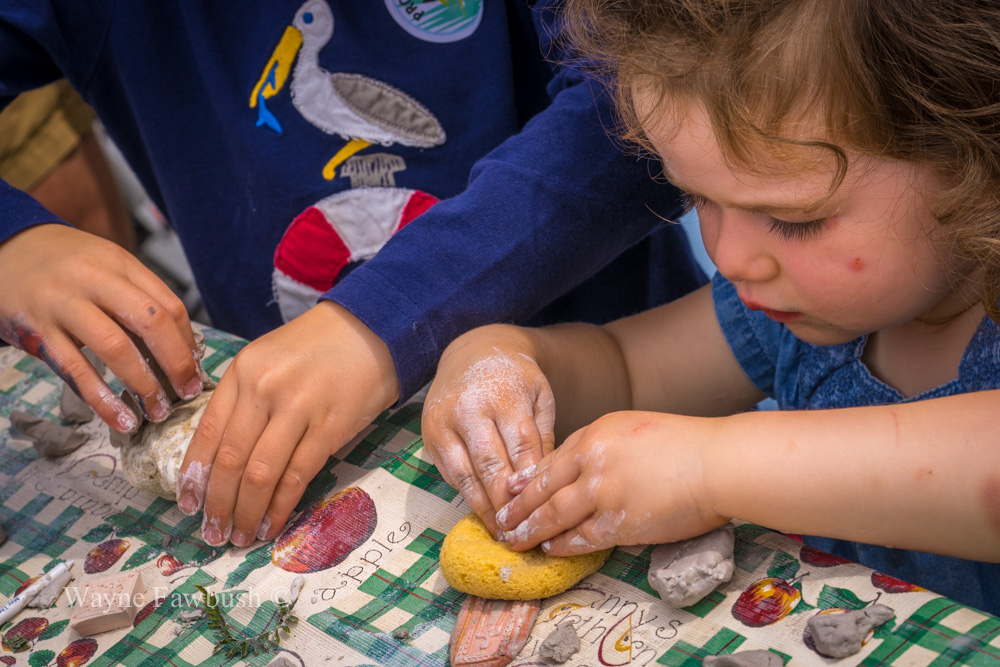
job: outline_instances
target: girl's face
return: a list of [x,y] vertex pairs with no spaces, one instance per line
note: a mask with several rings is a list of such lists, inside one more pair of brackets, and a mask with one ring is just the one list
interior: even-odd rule
[[[734,283],[744,305],[784,324],[800,339],[820,345],[838,344],[872,332],[912,323],[947,322],[975,302],[974,290],[959,289],[962,267],[924,197],[938,187],[932,174],[914,165],[849,154],[850,165],[841,186],[824,202],[836,172],[828,149],[795,148],[795,159],[784,163],[763,151],[752,171],[729,166],[720,152],[706,113],[700,106],[688,105],[649,128],[646,134],[662,158],[667,177],[690,196],[697,209],[706,250],[721,274]],[[813,128],[803,127],[802,137],[819,136]]]

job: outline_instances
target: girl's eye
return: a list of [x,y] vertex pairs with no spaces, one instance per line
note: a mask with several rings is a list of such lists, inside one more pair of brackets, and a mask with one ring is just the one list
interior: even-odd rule
[[[779,219],[772,216],[765,216],[768,232],[775,234],[781,239],[795,241],[800,241],[815,237],[822,231],[828,219],[818,219],[809,221],[793,222]],[[708,206],[711,202],[705,197],[684,192],[681,197],[684,204],[684,214],[694,209],[702,209]]]
[[690,194],[686,192],[682,192],[681,195],[682,201],[684,205],[684,213],[687,213],[694,209],[704,207],[708,201],[705,197]]
[[785,240],[800,241],[815,237],[822,231],[827,219],[820,219],[809,221],[791,222],[775,218],[771,216],[767,216],[768,231]]

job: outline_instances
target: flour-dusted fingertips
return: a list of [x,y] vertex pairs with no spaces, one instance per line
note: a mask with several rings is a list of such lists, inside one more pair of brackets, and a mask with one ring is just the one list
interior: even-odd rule
[[511,476],[507,482],[509,491],[514,494],[520,493],[537,474],[537,465],[533,464]]

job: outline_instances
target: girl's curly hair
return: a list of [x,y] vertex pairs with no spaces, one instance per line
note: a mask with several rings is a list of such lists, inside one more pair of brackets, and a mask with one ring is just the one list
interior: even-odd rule
[[[752,153],[762,146],[812,145],[830,150],[837,161],[837,175],[830,192],[838,186],[848,165],[847,150],[929,167],[947,183],[944,192],[931,203],[937,219],[952,232],[959,252],[983,269],[982,300],[990,316],[1000,323],[1000,4],[994,0],[567,0],[562,17],[569,50],[587,67],[608,79],[618,99],[622,137],[648,149],[634,97],[636,89],[647,99],[684,98],[702,103],[710,117],[722,152],[733,163],[752,167]],[[810,142],[781,136],[783,126],[806,112],[822,112],[827,135]]]

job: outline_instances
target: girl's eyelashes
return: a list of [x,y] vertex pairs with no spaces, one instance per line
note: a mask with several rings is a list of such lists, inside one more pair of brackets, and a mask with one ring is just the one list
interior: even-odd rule
[[685,192],[681,192],[681,198],[684,205],[684,209],[683,211],[685,214],[691,211],[705,206],[709,202],[706,198],[701,196],[695,195]]
[[779,237],[786,240],[800,241],[815,237],[822,231],[827,219],[820,219],[809,221],[795,222],[791,222],[775,218],[771,216],[767,216],[768,231],[775,234]]
[[[787,240],[799,241],[811,238],[819,234],[823,229],[827,219],[823,218],[809,221],[788,221],[779,219],[772,216],[765,216],[769,233],[775,234],[780,238]],[[705,197],[684,192],[682,196],[684,207],[684,213],[688,213],[693,209],[700,209],[705,207],[711,202]]]

